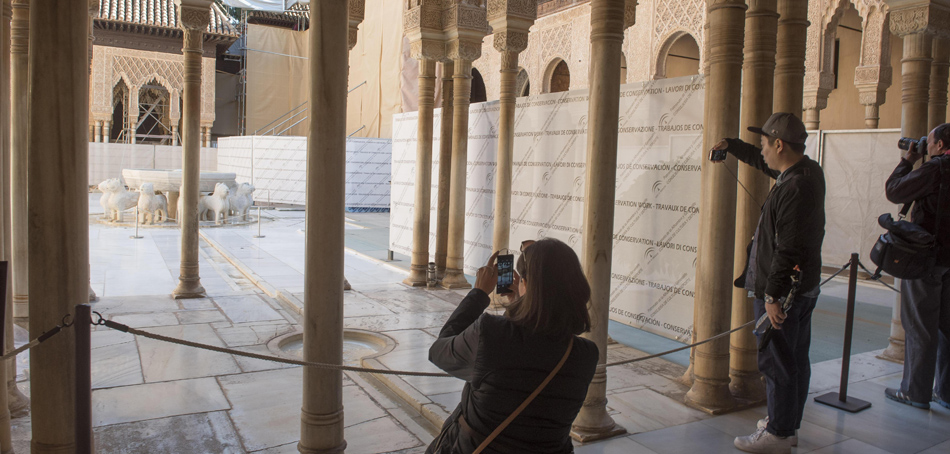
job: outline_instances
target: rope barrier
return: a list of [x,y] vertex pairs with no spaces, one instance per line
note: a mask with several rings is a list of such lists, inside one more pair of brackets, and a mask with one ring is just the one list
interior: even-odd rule
[[28,343],[7,353],[0,357],[0,361],[14,358],[21,353],[37,346],[61,332],[63,328],[72,326],[72,323],[65,323],[65,320],[71,316],[67,315],[64,319],[64,324],[55,326],[54,328],[49,331],[45,332],[35,339]]
[[871,279],[877,281],[899,294],[902,293],[901,292],[889,284],[881,280],[881,275],[876,275],[868,270],[859,260],[857,265],[868,274],[869,274]]
[[[314,367],[320,369],[359,372],[387,375],[436,377],[452,377],[445,373],[408,371],[379,369],[296,360],[242,351],[169,337],[133,328],[104,318],[97,312],[93,312],[100,318],[92,323],[96,325],[103,325],[109,328],[139,336],[165,342],[256,359],[293,365]],[[664,356],[708,343],[737,332],[754,324],[755,319],[731,330],[718,334],[707,339],[666,351],[641,357],[607,363],[606,367],[616,366],[634,363]],[[819,287],[823,285],[842,272],[851,265],[850,261],[837,272],[821,283]]]

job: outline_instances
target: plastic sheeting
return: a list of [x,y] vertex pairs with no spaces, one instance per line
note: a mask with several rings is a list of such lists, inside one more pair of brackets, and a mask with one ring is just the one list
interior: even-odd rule
[[[221,172],[232,172],[236,174],[238,181],[250,181],[256,188],[254,196],[255,201],[301,205],[306,204],[306,165],[307,137],[238,136],[219,139],[218,143],[217,170]],[[346,141],[346,178],[345,207],[352,209],[388,209],[390,204],[390,193],[391,141],[386,139],[351,138]]]
[[[403,49],[404,43],[401,19],[402,11],[400,2],[383,2],[375,8],[367,8],[364,21],[360,26],[356,45],[349,55],[349,87],[353,89],[365,81],[365,85],[356,88],[348,95],[347,114],[347,135],[363,127],[354,137],[391,137],[393,115],[402,112],[404,98],[416,98],[417,86],[407,87],[412,92],[403,94],[403,67],[408,55]],[[309,53],[309,43],[306,31],[300,32],[250,23],[247,34],[247,134],[263,133],[275,125],[259,130],[309,99],[309,69],[307,57]],[[304,136],[308,132],[309,122],[305,119],[282,135]],[[278,128],[277,133],[304,118],[307,114],[301,114]]]
[[[122,169],[180,169],[182,165],[182,146],[169,146],[138,144],[108,143],[89,143],[89,161],[88,184],[94,186],[109,178],[122,178]],[[217,148],[200,148],[200,170],[205,171],[214,171],[218,168],[217,157]]]

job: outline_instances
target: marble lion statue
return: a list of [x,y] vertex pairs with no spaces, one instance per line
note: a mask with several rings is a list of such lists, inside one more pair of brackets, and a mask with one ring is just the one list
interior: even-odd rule
[[100,200],[100,204],[103,209],[103,219],[111,219],[112,217],[110,211],[109,202],[113,193],[117,189],[118,183],[118,179],[107,179],[98,184],[98,188],[102,193]]
[[[114,221],[123,222],[123,212],[128,210],[136,206],[139,198],[139,193],[128,191],[118,178],[114,178],[100,183],[99,188],[110,195],[104,207],[108,218]],[[107,199],[104,194],[100,199],[100,203]]]
[[162,194],[155,194],[153,183],[143,183],[140,188],[138,201],[139,219],[139,223],[146,224],[146,219],[148,224],[153,224],[157,222],[165,222],[168,218],[167,198]]
[[248,183],[241,183],[236,189],[234,193],[229,196],[230,213],[235,216],[240,216],[243,221],[247,221],[248,210],[253,204],[253,192],[255,191],[255,187]]
[[206,216],[206,220],[211,220],[211,215],[213,212],[215,224],[220,224],[227,221],[227,218],[230,207],[229,200],[230,190],[226,184],[220,183],[216,183],[213,194],[206,196],[200,196],[198,206],[199,220]]

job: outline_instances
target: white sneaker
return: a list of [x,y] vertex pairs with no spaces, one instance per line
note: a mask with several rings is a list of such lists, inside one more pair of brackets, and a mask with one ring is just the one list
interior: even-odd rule
[[[762,429],[766,428],[769,421],[768,415],[765,418],[761,419],[757,422],[757,429]],[[792,447],[798,447],[798,441],[797,430],[794,435],[787,437]]]
[[758,429],[752,434],[748,436],[740,437],[735,438],[734,443],[735,447],[746,452],[762,454],[791,454],[791,445],[788,437],[779,437],[769,433],[764,427]]

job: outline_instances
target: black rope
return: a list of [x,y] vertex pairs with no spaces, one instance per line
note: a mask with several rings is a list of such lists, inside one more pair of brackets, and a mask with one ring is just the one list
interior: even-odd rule
[[872,273],[858,260],[858,266],[868,274],[870,275],[870,279],[877,281],[899,294],[902,293],[895,288],[891,285],[881,280],[881,275],[876,275]]
[[836,277],[840,274],[846,269],[851,266],[851,262],[849,259],[849,262],[844,265],[836,272],[819,284],[819,288],[820,287],[824,285],[835,277]]

